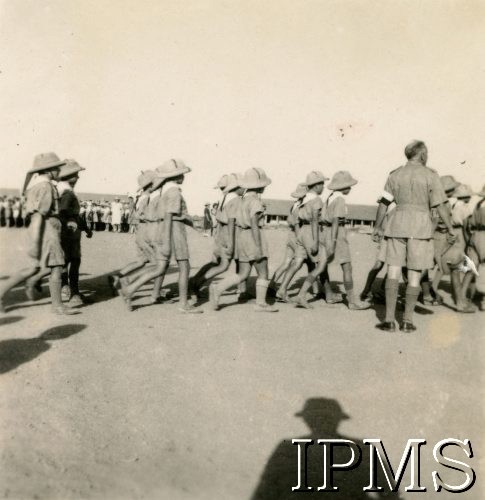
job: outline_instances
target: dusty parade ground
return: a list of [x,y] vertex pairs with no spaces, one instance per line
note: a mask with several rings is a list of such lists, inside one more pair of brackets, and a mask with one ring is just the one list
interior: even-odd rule
[[[320,300],[310,312],[282,304],[278,314],[254,314],[251,304],[237,304],[213,313],[205,303],[203,315],[181,315],[175,302],[146,307],[148,289],[143,290],[133,313],[128,313],[121,299],[111,297],[106,282],[107,273],[124,265],[134,254],[133,237],[127,234],[95,233],[92,240],[83,239],[82,289],[96,301],[77,315],[60,319],[50,316],[47,295],[36,303],[27,302],[22,288],[11,293],[7,300],[8,312],[0,318],[0,374],[1,378],[0,429],[1,451],[0,498],[73,499],[77,498],[128,499],[249,499],[255,493],[270,456],[282,440],[311,435],[303,419],[295,416],[310,398],[328,398],[351,418],[320,422],[316,438],[331,435],[354,439],[381,438],[396,470],[407,439],[423,437],[421,476],[427,493],[405,493],[410,478],[407,470],[400,491],[401,498],[457,498],[449,492],[434,493],[431,471],[437,470],[448,483],[461,484],[464,474],[445,469],[433,460],[433,446],[444,438],[470,439],[475,456],[468,460],[461,450],[451,454],[473,467],[478,477],[475,486],[459,498],[485,499],[483,487],[484,313],[458,315],[452,308],[447,281],[442,284],[447,307],[418,307],[416,334],[384,333],[373,328],[384,310],[348,311],[345,305],[328,306]],[[5,277],[23,264],[24,231],[20,229],[1,229],[0,276]],[[354,278],[359,291],[375,256],[375,246],[367,234],[351,233],[351,244],[354,257]],[[211,240],[191,230],[190,237],[193,273],[211,254]],[[271,254],[270,268],[274,270],[283,256],[285,230],[268,230]],[[369,474],[365,458],[362,465],[348,476],[365,487]],[[291,487],[296,476],[296,446],[286,473]],[[176,270],[171,268],[165,284],[175,292]],[[341,283],[341,270],[331,267],[331,280]],[[318,498],[357,498],[357,496],[319,494]],[[257,498],[274,498],[261,486]],[[226,295],[223,304],[235,301],[235,295]]]

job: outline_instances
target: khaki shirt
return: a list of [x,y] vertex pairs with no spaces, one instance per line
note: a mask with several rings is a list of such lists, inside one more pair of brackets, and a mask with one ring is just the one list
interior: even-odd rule
[[167,214],[172,214],[172,221],[180,221],[185,220],[188,216],[188,212],[186,203],[182,195],[181,188],[177,185],[167,185],[163,189],[162,193],[156,208],[157,217],[159,220],[163,220]]
[[135,208],[135,218],[140,221],[144,222],[146,220],[145,215],[146,210],[147,210],[149,199],[149,195],[147,194],[142,194],[138,199]]
[[482,230],[485,229],[485,202],[483,198],[476,206],[470,218],[470,222],[471,228],[475,230],[480,229]]
[[347,208],[344,196],[339,192],[332,192],[329,196],[326,201],[326,206],[324,214],[322,216],[322,221],[327,225],[332,224],[334,219],[338,217],[339,224],[341,225],[345,224],[348,214],[348,208]]
[[396,210],[385,231],[385,237],[401,238],[432,239],[434,228],[431,216],[431,208],[443,204],[447,199],[438,175],[435,171],[415,161],[409,161],[406,165],[399,168],[390,173],[384,189],[383,198],[396,203]]
[[264,207],[258,194],[253,191],[249,191],[243,196],[236,219],[237,226],[243,229],[249,229],[251,226],[251,218],[257,214],[260,214],[259,221],[258,225],[261,227],[263,223],[264,211]]
[[242,198],[238,195],[234,193],[228,193],[223,199],[218,209],[216,214],[216,218],[217,222],[227,225],[230,219],[236,219],[240,206]]
[[323,202],[320,196],[308,193],[303,200],[299,207],[298,212],[298,218],[299,222],[310,222],[314,220],[319,220],[323,207]]
[[32,214],[37,212],[45,217],[58,216],[59,212],[59,198],[57,190],[53,184],[48,180],[42,181],[42,180],[27,190],[26,197],[26,214]]

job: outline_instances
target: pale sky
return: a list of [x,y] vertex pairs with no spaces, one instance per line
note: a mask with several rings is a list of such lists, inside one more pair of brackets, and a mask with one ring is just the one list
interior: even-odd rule
[[0,187],[20,187],[36,153],[54,151],[62,157],[74,158],[87,168],[78,185],[78,191],[127,193],[135,191],[138,171],[156,167],[169,158],[183,158],[193,169],[183,187],[190,208],[197,213],[204,202],[217,198],[213,186],[221,174],[257,166],[265,169],[273,181],[264,196],[285,199],[310,170],[322,170],[327,176],[346,168],[360,181],[351,194],[349,203],[374,203],[383,186],[388,172],[404,163],[403,148],[411,139],[424,139],[429,147],[429,165],[479,189],[485,181],[485,4],[484,0],[358,0],[267,0],[184,0],[0,0]]

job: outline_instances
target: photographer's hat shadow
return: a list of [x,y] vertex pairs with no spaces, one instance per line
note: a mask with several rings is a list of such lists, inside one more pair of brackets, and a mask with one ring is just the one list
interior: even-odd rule
[[[262,474],[258,485],[251,500],[280,500],[293,499],[302,497],[310,499],[316,498],[320,499],[326,495],[330,495],[337,500],[361,500],[373,498],[389,498],[396,500],[400,498],[399,494],[387,491],[380,493],[367,493],[362,490],[369,482],[369,467],[368,450],[364,449],[362,439],[343,435],[338,429],[342,422],[351,418],[342,408],[338,400],[320,397],[308,399],[301,410],[294,415],[302,419],[310,430],[310,434],[299,437],[289,437],[280,442],[270,457]],[[343,439],[353,441],[362,449],[362,460],[355,469],[333,472],[333,484],[339,488],[339,492],[325,493],[316,489],[324,484],[323,446],[317,444],[318,439]],[[307,448],[307,484],[314,489],[304,493],[292,491],[292,487],[298,486],[298,446],[292,444],[292,439],[311,439],[315,442]],[[333,451],[333,463],[338,464],[348,463],[351,458],[351,450],[346,446],[334,446]]]

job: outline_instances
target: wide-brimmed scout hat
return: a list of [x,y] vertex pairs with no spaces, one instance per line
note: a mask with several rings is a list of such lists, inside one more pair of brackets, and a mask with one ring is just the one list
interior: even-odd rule
[[304,185],[309,187],[314,185],[316,184],[323,183],[328,180],[330,179],[326,177],[325,177],[323,173],[319,171],[314,170],[316,171],[311,171],[306,177],[305,183],[303,183]]
[[473,193],[470,186],[464,184],[460,184],[456,189],[453,194],[454,197],[459,199],[462,198],[466,198],[470,197],[474,194]]
[[335,399],[325,398],[311,398],[306,401],[302,410],[294,415],[296,416],[305,418],[310,417],[317,417],[327,421],[337,421],[351,418],[343,411],[339,403]]
[[291,194],[291,197],[298,199],[299,199],[305,196],[308,191],[307,188],[306,184],[302,183],[301,182]]
[[440,177],[440,180],[442,185],[445,192],[447,191],[451,191],[457,188],[460,184],[452,175],[445,175]]
[[186,165],[182,160],[170,159],[155,169],[155,178],[153,181],[153,188],[156,189],[167,179],[174,178],[187,173],[191,171],[191,168]]
[[66,159],[65,164],[61,168],[57,179],[63,180],[68,179],[76,175],[81,171],[85,170],[85,168],[79,165],[77,161],[73,159]]
[[144,189],[153,182],[153,181],[155,177],[155,172],[151,170],[145,170],[147,171],[142,171],[137,180],[140,189]]
[[243,178],[242,174],[238,173],[232,173],[227,175],[228,181],[226,186],[223,191],[225,195],[226,194],[238,188],[242,187],[241,184]]
[[339,171],[334,174],[330,183],[327,187],[331,190],[342,190],[354,186],[358,181],[354,178],[352,176],[349,171]]
[[223,174],[225,175],[222,175],[214,188],[215,189],[221,189],[221,190],[225,189],[228,184],[228,180],[229,176],[228,174]]
[[56,154],[52,152],[45,153],[39,154],[34,157],[33,167],[27,172],[22,191],[23,195],[32,177],[35,173],[39,173],[50,170],[55,168],[59,168],[65,164],[65,161],[60,159]]
[[271,183],[271,179],[267,177],[267,176],[264,170],[260,168],[249,168],[244,174],[241,180],[240,186],[246,189],[253,189],[262,188],[267,186]]
[[36,173],[55,168],[58,168],[65,165],[66,161],[59,158],[56,154],[52,152],[45,153],[39,154],[34,157],[33,167],[27,173]]
[[485,197],[485,184],[482,188],[483,189],[475,194],[482,197]]

